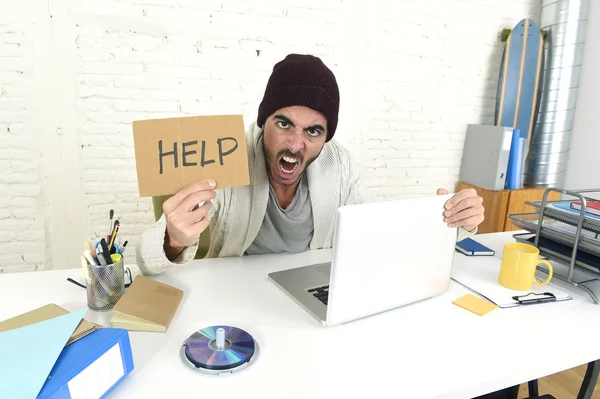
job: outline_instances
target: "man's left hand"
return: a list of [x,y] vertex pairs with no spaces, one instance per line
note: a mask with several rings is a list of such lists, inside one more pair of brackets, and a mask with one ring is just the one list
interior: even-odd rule
[[[479,196],[474,189],[468,188],[460,191],[445,203],[444,221],[451,227],[461,227],[468,231],[473,231],[484,219],[484,215],[483,198]],[[441,188],[436,191],[438,195],[448,194],[447,190]]]

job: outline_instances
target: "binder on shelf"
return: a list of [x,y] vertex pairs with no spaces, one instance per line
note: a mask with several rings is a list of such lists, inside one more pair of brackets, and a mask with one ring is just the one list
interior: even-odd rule
[[512,138],[511,143],[505,183],[505,189],[521,189],[523,181],[524,153],[526,140],[520,136],[520,129],[514,129],[512,133]]
[[505,186],[506,176],[512,137],[513,129],[508,127],[488,125],[468,124],[464,147],[462,155],[459,180],[469,184],[474,185],[491,190],[503,190]]

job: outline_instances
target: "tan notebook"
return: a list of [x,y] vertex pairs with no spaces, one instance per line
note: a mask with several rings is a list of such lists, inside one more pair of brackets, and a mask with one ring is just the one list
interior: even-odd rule
[[138,275],[130,286],[113,308],[114,314],[111,320],[112,326],[116,328],[121,328],[132,331],[141,331],[164,332],[167,330],[178,308],[183,296],[183,291],[169,285],[154,280],[143,275]]
[[[70,313],[68,311],[55,304],[49,304],[1,322],[0,323],[0,332],[7,331],[33,324]],[[66,345],[70,344],[98,329],[102,326],[84,319],[83,318],[67,342]]]

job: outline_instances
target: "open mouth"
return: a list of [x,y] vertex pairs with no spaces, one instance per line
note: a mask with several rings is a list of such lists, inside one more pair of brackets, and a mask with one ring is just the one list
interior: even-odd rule
[[289,156],[283,156],[280,160],[279,162],[280,170],[283,176],[291,176],[297,169],[300,163],[298,158],[293,157]]

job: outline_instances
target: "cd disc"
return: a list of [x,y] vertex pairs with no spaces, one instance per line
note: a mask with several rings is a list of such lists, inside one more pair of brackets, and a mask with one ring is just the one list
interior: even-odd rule
[[213,370],[224,370],[233,369],[247,363],[251,359],[255,352],[255,342],[252,336],[245,331],[236,327],[226,326],[211,326],[195,332],[187,339],[184,346],[186,358],[198,368]]

